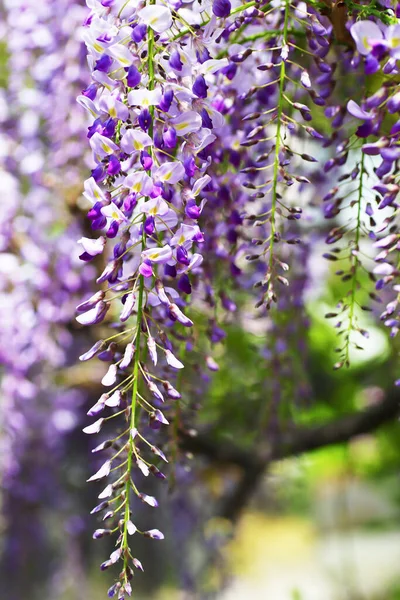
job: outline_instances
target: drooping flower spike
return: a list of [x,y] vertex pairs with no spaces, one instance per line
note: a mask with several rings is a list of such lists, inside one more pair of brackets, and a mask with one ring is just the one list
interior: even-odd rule
[[[366,229],[362,213],[367,174],[364,155],[380,153],[386,166],[397,161],[397,130],[394,124],[393,140],[380,137],[382,105],[395,115],[400,102],[390,84],[386,85],[387,94],[361,102],[358,97],[341,107],[335,97],[337,63],[328,53],[338,33],[313,2],[232,3],[214,0],[211,10],[196,3],[183,7],[166,3],[87,0],[89,11],[84,35],[92,79],[78,100],[93,119],[87,133],[95,164],[84,185],[91,227],[101,235],[80,238],[82,261],[103,260],[103,270],[97,280],[102,290],[79,305],[77,319],[82,326],[112,321],[116,333],[96,344],[81,357],[83,361],[97,356],[110,365],[101,382],[106,390],[88,413],[95,420],[83,430],[90,435],[109,430],[114,422],[124,422],[122,431],[107,433],[108,441],[95,449],[109,453],[89,481],[108,480],[94,513],[104,513],[110,529],[95,531],[95,538],[114,533],[117,547],[101,569],[119,565],[119,578],[108,594],[120,598],[130,595],[133,571],[143,566],[133,556],[129,536],[133,533],[161,540],[164,534],[157,530],[141,531],[135,515],[138,501],[156,508],[157,500],[145,492],[148,474],[163,478],[159,462],[168,458],[155,443],[155,432],[165,429],[179,411],[181,371],[189,362],[198,307],[207,307],[210,348],[225,337],[215,310],[219,303],[228,316],[237,310],[229,289],[253,288],[257,307],[288,306],[278,300],[292,280],[286,276],[295,247],[306,240],[299,217],[326,181],[314,168],[321,146],[336,149],[325,165],[325,172],[344,166],[353,150],[348,118],[361,122],[356,134],[360,138],[378,137],[362,145],[361,157],[349,175],[338,175],[357,185],[348,192],[358,196],[350,208],[357,207],[354,242],[350,246],[349,271],[341,274],[344,281],[351,281],[350,298],[340,307],[348,321],[339,366],[349,363],[350,331],[364,332],[357,322],[358,276],[362,269],[359,240]],[[345,64],[356,70],[360,55],[365,57],[366,73],[379,69],[386,58],[385,73],[397,71],[397,23],[384,30],[371,20],[367,26],[361,20],[350,29],[357,49],[350,46],[343,52]],[[336,218],[343,203],[336,189],[326,192],[323,203],[325,218]],[[309,124],[316,110],[323,110],[332,127],[322,133]],[[377,191],[384,195],[387,205],[395,204],[396,182],[386,179]],[[219,369],[208,350],[199,371]],[[343,237],[341,226],[329,233],[328,242],[333,244]],[[279,342],[278,315],[270,317]],[[341,250],[334,249],[325,257],[335,262]],[[305,281],[293,275],[302,295]],[[389,236],[387,243],[391,252],[398,242]],[[312,192],[305,191],[313,177],[317,184]],[[371,209],[366,202],[365,213],[370,218]]]
[[[117,549],[101,567],[106,568],[117,562],[121,564],[120,578],[112,593],[130,594],[130,580],[135,566],[128,537],[135,514],[134,498],[155,507],[158,502],[138,489],[138,476],[152,474],[163,476],[151,457],[166,458],[154,444],[152,430],[169,423],[160,408],[166,402],[180,397],[173,384],[176,371],[185,367],[164,330],[173,326],[191,328],[194,322],[186,315],[185,298],[193,292],[189,279],[201,272],[202,257],[198,251],[205,240],[197,222],[202,210],[201,193],[208,183],[209,147],[216,140],[223,118],[211,101],[228,60],[213,58],[210,52],[200,60],[197,53],[218,31],[217,20],[208,18],[208,27],[198,30],[190,45],[186,42],[195,32],[186,21],[167,7],[150,3],[136,11],[127,4],[91,2],[85,37],[96,93],[82,95],[78,100],[94,118],[88,134],[95,164],[92,175],[85,183],[85,196],[91,204],[89,215],[93,229],[103,231],[99,239],[80,239],[84,252],[81,257],[85,262],[103,254],[108,262],[97,282],[110,286],[81,305],[77,319],[81,324],[94,325],[111,316],[126,324],[114,338],[115,350],[108,356],[111,363],[101,383],[111,391],[88,412],[98,419],[83,430],[88,434],[98,433],[116,416],[126,419],[125,429],[112,444],[115,453],[103,463],[91,479],[95,481],[111,475],[110,499],[95,512],[112,508],[110,518],[116,522]],[[162,534],[156,530],[141,533],[135,522],[135,531],[154,539],[162,539]],[[83,360],[93,357],[103,345],[81,356]],[[171,381],[160,376],[164,369],[169,369]],[[117,404],[109,402],[117,392],[121,395]],[[115,300],[123,300],[121,309],[114,308]],[[146,364],[146,351],[154,366]],[[111,409],[109,416],[97,416]]]
[[[64,376],[78,353],[79,339],[72,335],[71,325],[75,306],[83,295],[90,295],[95,271],[91,265],[84,273],[78,258],[76,240],[84,235],[83,224],[76,206],[86,167],[86,117],[76,102],[76,96],[87,78],[83,44],[79,34],[86,10],[84,3],[76,0],[46,0],[42,2],[5,0],[0,7],[3,52],[0,97],[1,110],[0,123],[0,172],[2,183],[2,207],[0,217],[0,330],[1,456],[3,543],[1,558],[0,596],[23,597],[29,580],[32,587],[45,585],[44,577],[58,578],[63,567],[59,543],[46,523],[57,511],[57,520],[65,525],[70,517],[64,500],[68,490],[58,465],[74,459],[73,452],[67,450],[68,441],[79,431],[80,407],[86,400],[86,390],[80,390]],[[32,572],[37,577],[33,585]],[[39,539],[41,552],[37,552]]]

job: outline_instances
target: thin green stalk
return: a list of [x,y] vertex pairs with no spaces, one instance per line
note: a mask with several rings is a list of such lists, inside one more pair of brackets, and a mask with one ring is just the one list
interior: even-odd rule
[[[126,474],[125,495],[126,504],[125,507],[124,524],[122,542],[122,546],[124,557],[124,572],[126,577],[129,559],[128,528],[128,522],[130,519],[130,494],[132,487],[131,474],[133,458],[136,453],[135,443],[131,432],[135,428],[136,418],[136,411],[138,396],[139,374],[141,351],[141,327],[143,315],[144,285],[144,278],[141,274],[139,278],[138,305],[135,342],[136,348],[133,371],[133,385],[132,390],[128,453]],[[148,29],[148,59],[149,87],[150,90],[154,89],[154,64],[153,60],[154,40],[154,33],[150,26]],[[141,246],[143,252],[146,245],[146,234],[143,226]],[[153,132],[153,125],[150,125],[149,134],[152,138]],[[152,123],[154,116],[154,107],[151,108]],[[150,4],[154,4],[154,0],[150,0]],[[145,218],[143,216],[143,225]]]
[[[344,360],[346,365],[349,366],[349,361],[350,339],[351,333],[354,327],[355,316],[354,311],[356,302],[357,280],[357,274],[359,263],[358,255],[351,254],[351,266],[353,273],[351,292],[350,291],[348,326],[347,338],[345,348],[345,355]],[[357,216],[355,232],[354,249],[358,251],[361,231],[361,210],[363,191],[363,180],[365,173],[365,155],[362,151],[361,155],[360,170],[357,203]]]
[[[281,146],[281,130],[283,111],[283,104],[284,88],[286,72],[286,65],[283,59],[280,66],[278,105],[277,117],[276,142],[275,149],[273,175],[272,198],[270,224],[271,222],[271,239],[269,249],[269,277],[272,278],[273,261],[274,239],[276,231],[276,226],[275,217],[277,201],[277,190],[279,170],[279,154]],[[287,44],[289,14],[289,0],[286,0],[285,9],[283,35],[283,45]]]

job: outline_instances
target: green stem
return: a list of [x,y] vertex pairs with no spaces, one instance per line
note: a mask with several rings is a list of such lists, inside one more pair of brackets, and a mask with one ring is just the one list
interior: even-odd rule
[[[348,323],[348,330],[345,348],[345,358],[344,358],[346,366],[349,366],[350,334],[354,327],[355,315],[354,313],[357,287],[357,274],[359,262],[359,257],[352,254],[351,257],[351,266],[353,273],[352,285],[350,295],[350,305]],[[359,243],[361,231],[361,210],[363,190],[363,179],[365,172],[365,155],[362,151],[360,166],[360,172],[357,203],[357,219],[355,232],[354,249],[358,251],[359,249]]]
[[[133,383],[131,405],[131,411],[129,431],[129,441],[127,465],[126,473],[128,477],[125,486],[125,497],[126,501],[125,508],[123,539],[124,561],[124,571],[127,571],[129,555],[128,532],[127,526],[130,519],[130,492],[131,490],[130,475],[132,468],[132,463],[135,452],[135,444],[131,433],[135,426],[137,398],[138,394],[138,385],[140,357],[141,327],[143,308],[144,284],[144,277],[140,274],[139,283],[138,304],[136,342],[136,348],[133,372]],[[142,244],[142,250],[145,246],[145,233],[143,229]]]
[[[141,328],[143,316],[144,284],[144,279],[143,275],[139,275],[138,305],[135,342],[136,348],[133,371],[133,386],[132,390],[128,453],[126,474],[125,495],[125,507],[124,524],[122,542],[122,546],[124,558],[124,567],[125,579],[127,576],[127,571],[130,554],[128,540],[128,522],[130,519],[130,493],[132,488],[131,477],[133,458],[136,452],[135,443],[131,432],[135,428],[138,394],[139,374],[141,350]],[[149,90],[154,89],[154,64],[153,60],[154,40],[154,33],[150,26],[148,29],[148,56]],[[144,224],[145,216],[143,216],[143,225],[141,245],[142,251],[146,248],[146,234],[144,228]],[[150,108],[152,122],[148,132],[151,138],[153,134],[154,107]],[[150,0],[150,4],[154,4],[154,0]]]
[[[277,118],[276,141],[274,159],[273,175],[272,198],[270,222],[271,224],[271,239],[269,249],[269,262],[268,269],[269,277],[272,278],[273,261],[274,239],[276,231],[276,226],[275,217],[277,201],[277,190],[279,171],[279,154],[281,146],[281,137],[280,139],[283,110],[283,102],[286,68],[285,61],[282,59],[280,67],[279,87],[278,106]],[[286,0],[285,9],[283,35],[283,45],[287,44],[289,14],[289,0]]]

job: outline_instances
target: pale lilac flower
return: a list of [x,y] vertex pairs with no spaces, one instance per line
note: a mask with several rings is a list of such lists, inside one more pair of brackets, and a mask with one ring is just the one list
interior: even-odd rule
[[192,225],[182,224],[170,241],[171,246],[183,246],[187,249],[191,248],[193,240],[196,238],[200,241],[202,241],[202,235],[198,225]]
[[103,94],[100,99],[99,104],[99,109],[113,118],[116,118],[124,122],[128,120],[129,116],[129,111],[128,107],[114,96],[110,94],[106,95]]
[[135,193],[139,193],[145,196],[150,194],[153,189],[153,182],[150,176],[146,173],[142,171],[138,171],[127,176],[124,182],[124,186],[128,188]]
[[90,201],[94,204],[97,202],[105,201],[105,196],[103,191],[96,182],[92,176],[84,182],[84,190],[83,195]]
[[167,363],[172,367],[176,369],[180,369],[184,368],[184,366],[182,362],[178,360],[170,350],[166,349],[165,351]]
[[157,359],[158,361],[157,352],[156,343],[154,339],[150,334],[147,339],[147,345],[149,352],[150,357],[155,367],[157,364]]
[[178,136],[183,136],[189,133],[197,131],[201,128],[202,124],[202,120],[200,116],[197,112],[189,111],[175,118],[170,121],[174,127],[176,131]]
[[160,87],[157,87],[153,90],[144,89],[136,90],[132,90],[128,95],[128,100],[130,105],[135,106],[146,107],[158,105],[160,103],[162,96],[162,91]]
[[142,260],[148,260],[153,263],[165,263],[172,259],[172,248],[167,244],[162,247],[158,247],[147,249],[142,252]]
[[110,219],[119,223],[123,223],[123,222],[127,221],[126,217],[122,211],[112,202],[101,208],[101,214],[102,214],[109,219]]
[[116,382],[117,374],[117,365],[113,364],[111,364],[107,372],[103,377],[101,381],[102,385],[106,387],[110,387]]
[[125,68],[130,66],[133,62],[133,55],[125,45],[116,43],[118,44],[114,44],[106,49],[106,54],[110,56],[119,63],[120,66]]
[[110,308],[109,304],[99,300],[95,307],[86,312],[80,314],[75,318],[80,324],[85,325],[92,325],[100,323],[104,318]]
[[146,478],[148,476],[150,472],[149,468],[144,461],[139,458],[136,459],[136,464],[139,469]]
[[103,499],[107,498],[111,496],[113,492],[113,488],[112,484],[108,484],[104,489],[98,496],[99,499]]
[[96,421],[90,425],[85,427],[82,431],[87,434],[91,435],[92,434],[98,433],[101,429],[102,425],[104,421],[104,418],[101,418]]
[[138,14],[139,18],[147,25],[151,27],[152,29],[158,33],[162,33],[171,27],[172,23],[172,18],[171,11],[166,7],[158,5],[149,5],[139,11]]
[[110,396],[105,400],[105,405],[109,407],[117,407],[120,405],[121,401],[121,393],[118,389]]
[[153,539],[159,540],[163,540],[164,538],[164,536],[162,532],[157,529],[152,529],[144,532],[145,537],[149,537]]
[[373,47],[373,42],[378,42],[384,38],[384,34],[378,25],[371,21],[358,21],[350,27],[350,32],[356,44],[359,53],[365,56],[371,52]]
[[93,475],[87,480],[88,482],[92,481],[96,481],[101,479],[109,475],[111,468],[111,461],[107,460],[94,475]]
[[142,501],[150,506],[155,507],[159,506],[158,505],[157,499],[152,496],[146,495],[148,494],[141,493],[139,496]]
[[169,207],[166,201],[160,196],[149,200],[145,202],[141,205],[141,210],[145,213],[153,216],[157,215],[163,217],[170,211]]
[[157,409],[156,409],[154,413],[155,419],[161,423],[165,425],[168,425],[169,423],[167,419],[165,417],[161,410]]
[[134,356],[135,351],[135,347],[133,343],[131,342],[126,346],[123,358],[119,366],[120,369],[126,369],[131,363]]
[[[89,298],[85,301],[79,304],[76,308],[76,312],[79,313],[85,312],[93,308],[101,301],[105,299],[105,293],[101,290],[100,290],[94,294]],[[104,343],[100,341],[101,342],[96,342],[95,346],[96,348],[100,344]]]
[[96,239],[92,239],[83,237],[78,240],[78,241],[82,246],[85,252],[92,257],[93,257],[102,253],[104,249],[106,243],[106,239],[102,236]]
[[141,562],[136,558],[133,558],[133,563],[136,568],[143,572],[144,572],[144,569]]
[[350,114],[355,117],[359,119],[361,119],[365,121],[372,120],[375,116],[376,115],[372,112],[368,112],[362,109],[355,101],[351,100],[347,102],[347,109]]
[[395,25],[389,25],[385,32],[385,37],[387,41],[387,45],[390,54],[394,59],[399,60],[400,58],[400,24]]
[[193,322],[182,312],[176,304],[173,303],[169,305],[169,311],[172,317],[177,320],[183,325],[187,327],[189,327],[193,326]]
[[166,162],[156,169],[154,173],[154,178],[159,181],[167,183],[174,184],[180,181],[185,175],[185,170],[183,165],[179,162]]
[[121,548],[119,548],[110,554],[110,561],[113,565],[114,564],[120,559],[121,555]]
[[113,141],[97,132],[90,138],[90,144],[93,151],[96,155],[102,159],[107,157],[120,149]]
[[145,148],[153,145],[153,141],[151,137],[146,133],[140,130],[130,129],[123,134],[121,141],[121,148],[125,153],[130,154],[144,150]]
[[129,535],[133,535],[136,533],[137,529],[135,525],[129,520],[127,523],[127,530]]

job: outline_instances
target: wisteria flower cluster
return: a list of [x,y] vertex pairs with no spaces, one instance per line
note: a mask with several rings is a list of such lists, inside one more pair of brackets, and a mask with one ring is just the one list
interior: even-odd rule
[[[72,216],[66,197],[79,195],[80,183],[87,167],[82,169],[86,131],[86,117],[76,104],[76,96],[86,78],[84,46],[79,34],[86,11],[84,3],[56,2],[19,2],[9,1],[0,9],[2,42],[7,42],[8,66],[6,86],[0,89],[1,118],[0,151],[0,171],[3,189],[0,222],[0,277],[1,453],[0,467],[3,485],[2,509],[5,520],[3,570],[24,575],[26,567],[22,548],[33,548],[35,538],[40,537],[45,547],[51,547],[48,534],[35,506],[54,507],[58,500],[52,490],[62,488],[55,462],[64,458],[65,438],[78,426],[80,405],[85,402],[86,392],[60,383],[60,372],[73,362],[75,340],[70,325],[75,306],[83,294],[90,291],[94,271],[81,272],[79,259],[75,251],[77,236],[82,235],[82,223]],[[54,462],[46,460],[49,455],[56,457]],[[22,515],[29,512],[28,524]],[[55,100],[59,111],[53,110]]]
[[[131,595],[133,575],[144,568],[135,551],[138,537],[163,540],[165,531],[141,526],[141,504],[150,509],[158,507],[152,476],[161,482],[170,476],[179,489],[179,468],[187,460],[180,452],[180,433],[196,435],[193,429],[226,335],[226,324],[235,323],[264,336],[257,351],[269,377],[262,386],[271,400],[257,417],[259,432],[268,431],[271,439],[281,434],[281,422],[294,404],[306,402],[310,391],[306,375],[308,355],[305,332],[310,324],[305,304],[320,284],[310,265],[322,253],[324,278],[333,264],[340,298],[325,316],[333,322],[338,339],[334,369],[346,368],[368,335],[368,314],[382,322],[393,339],[400,328],[399,237],[400,90],[400,8],[390,1],[214,0],[85,0],[47,0],[37,5],[31,0],[5,1],[3,33],[7,39],[7,90],[0,89],[1,171],[7,189],[0,224],[1,363],[5,372],[0,387],[15,420],[4,425],[6,443],[17,444],[21,425],[36,411],[35,398],[45,398],[54,428],[60,433],[74,428],[78,421],[76,407],[86,403],[54,378],[46,393],[41,373],[58,372],[70,364],[76,339],[89,338],[91,346],[78,352],[90,378],[99,359],[102,376],[90,382],[96,396],[84,427],[96,467],[88,481],[103,485],[92,513],[100,523],[92,537],[112,539],[112,551],[100,566],[117,572],[108,596],[121,600]],[[16,464],[4,464],[2,470],[11,474],[18,472]],[[53,434],[45,442],[45,451],[55,448]]]
[[[122,413],[126,422],[124,432],[93,449],[98,452],[110,446],[115,450],[90,479],[95,481],[111,476],[111,480],[99,497],[103,501],[92,512],[106,511],[105,520],[116,525],[94,532],[95,539],[119,531],[116,549],[103,565],[103,569],[119,561],[123,564],[120,580],[114,587],[120,597],[131,592],[132,567],[143,569],[140,561],[131,554],[129,536],[140,533],[154,539],[163,539],[163,535],[157,528],[141,532],[135,522],[132,496],[155,508],[157,500],[138,489],[137,474],[165,477],[151,459],[152,455],[167,462],[166,456],[153,442],[150,430],[169,423],[161,409],[164,402],[179,399],[180,395],[169,379],[160,377],[154,369],[160,364],[175,371],[184,367],[170,338],[165,331],[173,322],[188,329],[193,325],[180,294],[191,295],[191,277],[199,274],[203,258],[196,248],[205,241],[198,222],[203,206],[202,193],[209,183],[207,147],[216,139],[213,128],[221,123],[222,117],[209,100],[218,85],[218,74],[227,63],[226,59],[213,58],[206,49],[215,34],[215,25],[199,32],[192,44],[183,43],[186,20],[167,6],[149,4],[134,10],[129,4],[92,2],[84,36],[93,73],[93,82],[78,100],[95,117],[88,134],[96,165],[85,185],[85,197],[93,204],[88,214],[93,230],[101,229],[106,234],[96,239],[81,237],[82,259],[88,261],[101,254],[112,253],[97,282],[108,282],[108,291],[100,291],[79,306],[77,320],[86,326],[101,323],[118,298],[122,303],[118,318],[129,326],[110,338],[96,343],[80,360],[87,360],[99,353],[111,363],[101,383],[108,389],[88,413],[98,419],[83,430],[88,434],[98,433],[109,421]],[[152,364],[152,370],[145,362],[146,351]],[[109,417],[99,416],[109,409]]]
[[[95,420],[83,430],[89,435],[107,430],[106,438],[93,451],[110,453],[89,481],[107,480],[93,513],[103,513],[106,528],[95,530],[94,538],[116,534],[116,548],[102,566],[103,570],[118,562],[121,574],[108,596],[130,596],[133,567],[142,570],[142,564],[132,553],[130,536],[140,534],[157,540],[165,537],[159,529],[139,530],[134,499],[155,507],[158,501],[146,493],[146,478],[151,474],[163,479],[160,462],[169,460],[154,440],[154,431],[168,425],[169,415],[176,413],[181,395],[175,373],[183,368],[187,349],[192,347],[193,316],[204,301],[207,312],[216,308],[216,291],[226,313],[237,310],[220,278],[229,265],[232,289],[252,286],[258,296],[256,307],[273,308],[291,280],[285,274],[307,227],[299,222],[307,202],[285,192],[294,184],[300,198],[311,196],[325,183],[314,166],[320,149],[336,145],[336,153],[326,162],[324,172],[343,168],[351,154],[358,155],[349,174],[339,174],[339,185],[324,194],[324,216],[333,219],[346,208],[350,222],[335,226],[326,238],[329,246],[347,238],[345,247],[333,247],[324,255],[329,261],[348,260],[349,268],[337,272],[351,289],[331,318],[341,316],[337,325],[342,341],[337,368],[349,363],[353,331],[366,336],[358,320],[360,272],[366,269],[361,258],[360,237],[365,231],[379,252],[371,277],[380,276],[376,289],[396,280],[397,267],[385,259],[398,248],[398,235],[393,225],[399,188],[394,168],[399,158],[398,123],[383,135],[385,114],[395,115],[400,109],[397,87],[400,26],[389,6],[381,10],[386,24],[378,20],[356,20],[358,14],[345,11],[341,17],[348,33],[339,37],[333,14],[309,2],[287,2],[231,4],[229,0],[216,0],[211,4],[87,0],[90,11],[86,19],[84,35],[92,81],[77,100],[92,116],[88,137],[95,165],[84,186],[92,231],[101,230],[99,238],[81,237],[82,261],[104,261],[98,284],[108,284],[78,306],[78,323],[92,326],[111,319],[116,333],[95,343],[80,359],[85,361],[97,356],[110,364],[101,384],[107,389],[88,413]],[[334,38],[348,41],[343,51],[345,67],[354,70],[363,64],[366,76],[381,71],[387,78],[379,90],[363,100],[352,98],[345,107],[335,104],[335,70],[339,72]],[[375,210],[364,198],[367,171],[365,155],[380,155],[383,163],[374,170],[381,181],[374,187],[382,198]],[[391,301],[382,318],[397,332],[396,301]],[[318,110],[333,122],[321,132],[309,123]],[[216,319],[210,316],[211,345],[225,336]],[[394,210],[380,226],[374,218],[375,211],[390,206]],[[107,433],[115,419],[125,422],[117,434]],[[205,361],[209,368],[219,368],[210,354]],[[306,191],[310,182],[317,186],[314,192]],[[355,132],[351,116],[360,124]],[[316,149],[299,151],[301,145]]]

